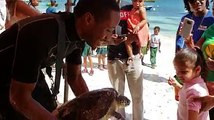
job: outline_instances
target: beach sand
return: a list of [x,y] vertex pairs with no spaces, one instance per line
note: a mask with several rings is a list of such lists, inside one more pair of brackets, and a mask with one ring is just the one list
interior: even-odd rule
[[[161,36],[161,53],[157,53],[157,66],[154,70],[149,67],[145,66],[141,66],[144,72],[144,76],[143,79],[144,83],[143,87],[144,87],[143,91],[144,95],[144,120],[176,120],[177,103],[174,98],[174,91],[172,86],[168,85],[167,80],[169,76],[173,76],[175,73],[172,62],[172,60],[174,56],[174,49],[175,51],[174,45],[175,41],[173,37],[171,37]],[[107,70],[102,71],[98,70],[95,65],[94,72],[94,76],[90,76],[84,72],[83,76],[90,90],[93,90],[108,87],[112,87],[109,80]],[[64,80],[61,80],[60,88],[60,92],[58,95],[58,101],[63,104],[64,84]],[[125,120],[131,120],[132,108],[131,103],[126,109],[126,113],[127,119]],[[131,97],[126,83],[125,95],[131,100]],[[144,62],[150,64],[149,57],[149,50],[147,55],[145,55],[145,59]],[[69,88],[69,100],[73,99],[75,97],[74,96],[71,90]],[[97,58],[93,56],[93,63],[97,64]]]

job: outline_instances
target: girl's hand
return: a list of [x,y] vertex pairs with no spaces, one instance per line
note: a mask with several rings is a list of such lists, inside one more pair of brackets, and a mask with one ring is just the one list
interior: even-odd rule
[[137,26],[133,29],[133,32],[131,33],[136,34],[139,32],[140,28],[141,27]]
[[175,84],[175,80],[173,78],[169,77],[168,82],[168,84],[174,86]]
[[171,77],[169,77],[168,82],[168,84],[174,86],[172,87],[177,87],[181,88],[182,86],[179,82]]

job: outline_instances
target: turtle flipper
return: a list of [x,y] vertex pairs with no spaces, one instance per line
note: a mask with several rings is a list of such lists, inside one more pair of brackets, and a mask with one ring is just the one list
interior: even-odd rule
[[125,120],[125,118],[119,113],[115,111],[112,113],[112,117],[113,116],[118,119],[121,120]]
[[98,120],[108,120],[108,118],[106,114],[105,116],[104,116],[100,119]]

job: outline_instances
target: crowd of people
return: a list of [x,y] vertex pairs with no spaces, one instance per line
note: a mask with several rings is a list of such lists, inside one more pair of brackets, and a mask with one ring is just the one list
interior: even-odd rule
[[[47,9],[46,14],[42,14],[34,8],[38,4],[38,0],[30,0],[31,6],[20,0],[11,1],[5,0],[0,4],[6,6],[0,8],[0,20],[5,22],[0,22],[0,28],[3,32],[0,35],[0,73],[5,73],[0,75],[0,120],[9,120],[13,119],[20,120],[26,119],[45,120],[57,120],[56,116],[51,112],[57,107],[56,100],[45,81],[45,77],[41,69],[55,64],[56,68],[55,80],[60,79],[62,66],[67,66],[63,68],[66,72],[65,76],[68,83],[75,96],[78,96],[89,91],[88,87],[81,73],[87,73],[92,76],[94,73],[94,67],[92,59],[93,50],[96,49],[98,64],[98,69],[102,70],[107,69],[110,81],[113,87],[119,94],[124,95],[125,87],[125,82],[127,82],[131,94],[132,108],[132,120],[143,120],[143,71],[140,65],[146,65],[143,60],[144,56],[150,49],[150,56],[151,68],[155,69],[157,51],[161,52],[161,40],[159,34],[161,27],[155,26],[152,34],[150,34],[146,11],[144,4],[144,0],[132,0],[132,4],[120,7],[120,0],[79,0],[77,4],[74,8],[74,12],[57,12],[55,7],[57,6],[56,0],[51,0],[50,5]],[[214,18],[211,10],[209,10],[209,0],[184,0],[184,6],[188,13],[182,17],[176,35],[175,51],[176,53],[173,62],[176,73],[175,77],[168,80],[169,84],[175,87],[175,97],[178,102],[177,120],[189,119],[197,120],[214,120],[214,82],[214,54],[212,51],[214,42],[213,38],[214,34]],[[183,21],[186,17],[195,21],[190,36],[184,39],[180,34],[182,30]],[[125,109],[120,109],[119,113],[125,117]],[[88,71],[88,64],[87,60],[89,60],[90,71]],[[124,13],[130,16],[119,16]],[[116,28],[121,28],[121,32]],[[65,63],[62,62],[65,57]],[[81,69],[83,64],[83,71]],[[30,57],[26,56],[33,55]]]
[[[175,79],[169,77],[169,84],[174,86],[175,90],[175,99],[179,101],[177,117],[180,120],[184,119],[213,120],[214,118],[214,109],[210,109],[213,107],[213,93],[214,89],[213,82],[213,66],[214,64],[212,55],[213,55],[212,49],[211,44],[212,46],[213,26],[214,20],[213,16],[212,11],[209,10],[209,0],[184,0],[185,9],[189,12],[181,18],[181,21],[177,31],[176,42],[176,51],[175,49],[176,54],[173,63],[175,67],[176,72]],[[188,37],[184,38],[179,34],[182,30],[183,20],[186,18],[192,19],[194,22],[193,28],[191,32]]]

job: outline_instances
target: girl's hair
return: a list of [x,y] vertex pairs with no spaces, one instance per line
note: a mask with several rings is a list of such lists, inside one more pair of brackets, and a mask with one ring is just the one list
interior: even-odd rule
[[195,49],[189,48],[185,48],[176,53],[176,55],[174,59],[174,63],[175,62],[183,63],[185,65],[187,61],[188,63],[188,65],[192,65],[193,68],[194,66],[194,68],[198,66],[201,66],[201,73],[200,73],[202,78],[205,80],[206,80],[207,70],[208,70],[204,57],[202,52],[199,48],[195,47]]
[[[190,9],[190,7],[188,1],[190,0],[183,0],[185,9],[190,13],[192,13]],[[209,9],[209,0],[206,0],[206,8]]]

